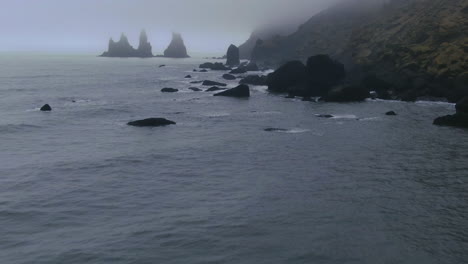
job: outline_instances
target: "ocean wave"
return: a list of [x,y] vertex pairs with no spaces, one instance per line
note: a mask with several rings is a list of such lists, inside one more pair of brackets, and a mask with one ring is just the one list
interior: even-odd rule
[[0,125],[0,133],[14,133],[18,132],[31,131],[41,128],[41,126],[34,125],[28,124],[3,124],[5,125]]

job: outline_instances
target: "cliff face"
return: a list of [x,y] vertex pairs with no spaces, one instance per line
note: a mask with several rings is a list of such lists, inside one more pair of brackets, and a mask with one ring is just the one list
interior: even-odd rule
[[388,81],[394,83],[401,90],[410,90],[415,96],[422,95],[428,95],[446,97],[453,101],[460,99],[464,95],[468,95],[468,0],[428,0],[396,1],[391,2],[377,15],[375,19],[359,28],[354,32],[348,50],[352,53],[353,61]]
[[142,31],[140,38],[140,43],[138,49],[134,49],[130,44],[127,37],[123,33],[120,39],[117,43],[111,38],[109,42],[108,51],[105,52],[100,56],[105,57],[123,57],[121,58],[130,57],[138,57],[142,58],[153,57],[151,44],[148,42],[146,32]]
[[177,33],[173,33],[172,40],[170,44],[166,50],[164,51],[164,55],[165,57],[174,58],[188,58],[189,56],[183,40],[181,35]]
[[285,37],[278,37],[258,42],[252,53],[252,59],[265,64],[275,66],[287,60],[304,60],[311,55],[326,54],[344,63],[348,69],[357,69],[365,75],[371,73],[392,84],[397,96],[406,93],[411,93],[412,97],[428,95],[447,97],[453,102],[468,93],[468,20],[468,0],[393,0],[371,3],[367,0],[350,0],[314,16],[294,33]]

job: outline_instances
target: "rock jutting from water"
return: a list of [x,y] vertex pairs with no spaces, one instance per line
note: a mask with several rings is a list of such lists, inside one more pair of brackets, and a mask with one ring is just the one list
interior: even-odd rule
[[40,108],[40,111],[52,111],[52,109],[50,105],[48,104],[46,104]]
[[265,76],[254,75],[250,75],[241,79],[239,83],[242,84],[246,84],[259,86],[263,86],[267,85],[267,77]]
[[236,46],[231,44],[228,49],[227,52],[226,59],[227,57],[226,65],[232,66],[236,66],[240,64],[240,57],[239,48]]
[[173,88],[165,88],[161,89],[161,92],[168,93],[172,93],[177,92],[180,90]]
[[223,77],[223,79],[228,80],[235,80],[236,78],[234,75],[230,74],[225,74],[221,77]]
[[203,81],[202,85],[205,86],[222,86],[224,87],[228,85],[224,83],[215,82],[215,81],[206,80],[204,81]]
[[449,115],[440,117],[434,120],[434,125],[445,126],[468,128],[468,97],[465,97],[456,104],[456,113],[453,115]]
[[175,125],[177,123],[176,122],[162,118],[150,118],[146,119],[134,121],[127,123],[127,125],[131,126],[142,127],[155,127],[171,125]]
[[234,88],[233,88],[213,95],[215,96],[219,96],[234,97],[243,98],[250,97],[250,89],[248,85],[246,85],[242,84]]
[[148,58],[153,57],[152,51],[152,47],[148,40],[146,32],[143,30],[140,35],[140,40],[138,49],[133,48],[129,42],[125,34],[122,33],[119,41],[115,42],[112,38],[109,40],[108,51],[104,52],[100,57],[115,57],[126,58],[131,57]]
[[190,57],[187,52],[187,50],[182,37],[181,34],[177,33],[173,33],[171,42],[168,47],[164,52],[164,57],[173,58],[188,58]]

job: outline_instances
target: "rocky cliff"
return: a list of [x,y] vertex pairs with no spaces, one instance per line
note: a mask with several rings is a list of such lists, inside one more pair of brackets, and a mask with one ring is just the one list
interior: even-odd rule
[[175,58],[188,58],[189,56],[183,40],[181,35],[177,33],[173,33],[172,40],[170,44],[166,50],[164,52],[164,57]]
[[137,57],[144,58],[153,57],[151,44],[148,41],[147,36],[145,31],[143,30],[140,36],[140,43],[138,49],[133,48],[133,46],[129,43],[128,39],[125,34],[122,33],[120,39],[117,43],[111,38],[108,45],[108,51],[105,52],[100,56],[105,57]]

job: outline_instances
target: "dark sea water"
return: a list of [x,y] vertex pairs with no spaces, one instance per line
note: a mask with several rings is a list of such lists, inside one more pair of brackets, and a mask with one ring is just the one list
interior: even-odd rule
[[[433,118],[454,112],[453,104],[424,102],[412,103],[375,101],[347,104],[301,102],[266,93],[266,87],[252,87],[252,97],[248,100],[214,97],[211,93],[190,91],[188,81],[208,79],[220,82],[221,72],[191,73],[202,60],[134,59],[108,59],[89,56],[20,56],[2,54],[0,60],[0,263],[231,263],[235,264],[308,263],[342,264],[347,263],[468,263],[468,130],[432,126]],[[178,125],[161,128],[138,128],[126,126],[126,122],[149,117],[163,117],[176,121]],[[181,92],[174,94],[161,94],[160,89],[165,87],[180,88]],[[37,109],[48,102],[54,110],[46,114]],[[318,118],[317,114],[334,114],[336,119]],[[400,115],[391,118],[383,114],[391,109]],[[265,132],[270,127],[286,129],[282,132]],[[194,79],[183,79],[189,73]]]

